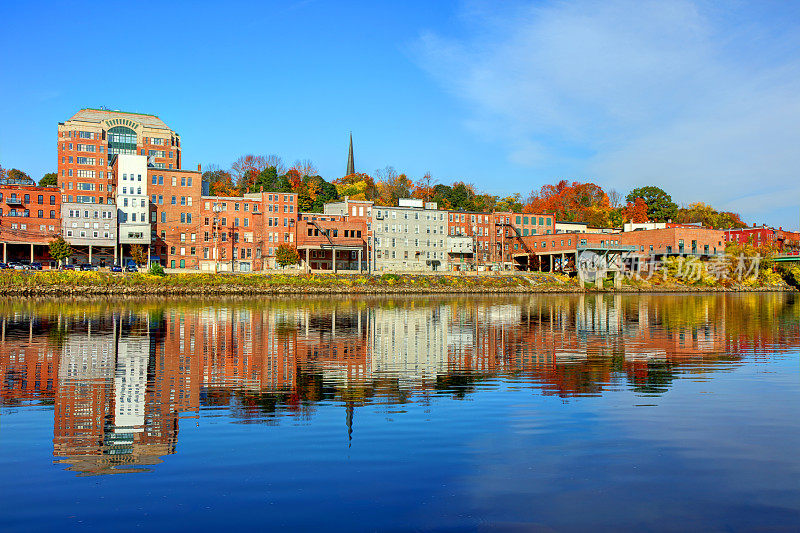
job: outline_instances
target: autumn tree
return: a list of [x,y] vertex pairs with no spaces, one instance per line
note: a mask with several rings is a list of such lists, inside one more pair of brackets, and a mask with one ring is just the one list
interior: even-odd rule
[[566,180],[562,180],[557,183],[542,186],[538,192],[534,191],[530,195],[524,209],[525,212],[547,212],[554,213],[557,220],[576,222],[581,222],[600,227],[609,227],[611,223],[611,211],[608,198],[603,189],[594,183],[570,182]]
[[647,206],[641,197],[637,197],[633,202],[628,202],[622,213],[624,220],[623,222],[627,222],[640,223],[648,221],[648,214]]
[[524,207],[520,193],[515,193],[515,194],[502,198],[497,199],[495,210],[503,212],[522,212]]
[[147,255],[144,249],[141,245],[136,244],[131,246],[131,257],[134,262],[138,265],[142,265],[146,263],[147,259]]
[[702,202],[691,203],[687,207],[678,209],[676,216],[675,221],[681,223],[700,223],[706,227],[720,229],[741,228],[746,226],[737,213],[727,212],[719,212],[710,205]]
[[303,180],[309,204],[305,210],[312,212],[322,212],[324,208],[324,204],[338,199],[339,197],[336,186],[326,181],[321,176],[305,176]]
[[366,173],[355,173],[332,181],[339,197],[348,197],[354,200],[376,200],[378,196],[378,189],[374,179]]
[[250,154],[239,157],[231,166],[231,172],[235,181],[236,188],[241,192],[246,192],[250,190],[260,173],[269,167],[266,156],[261,156]]
[[27,184],[35,184],[34,180],[25,172],[15,168],[6,171],[6,179],[10,182],[22,183]]
[[404,174],[398,174],[393,167],[388,166],[383,169],[376,171],[378,194],[376,201],[376,205],[391,206],[395,206],[400,198],[407,198],[411,196],[411,191],[414,185],[412,181]]
[[303,160],[296,160],[287,172],[294,170],[302,177],[309,176],[314,176],[318,175],[318,170],[314,164],[310,159],[305,159]]
[[422,178],[421,178],[414,184],[412,192],[412,197],[423,200],[424,202],[428,202],[432,201],[434,194],[434,189],[435,181],[430,172],[426,172]]
[[275,255],[277,264],[283,267],[298,264],[300,260],[297,249],[287,244],[281,244],[276,250]]
[[237,196],[238,192],[235,188],[232,177],[230,172],[221,169],[215,165],[210,165],[208,169],[202,174],[202,180],[209,184],[209,191],[212,196]]
[[57,173],[47,173],[39,180],[38,186],[43,187],[53,187],[57,186]]
[[642,198],[648,209],[648,219],[653,221],[664,222],[675,219],[677,214],[677,206],[672,200],[671,196],[658,187],[651,186],[637,188],[631,191],[626,197],[626,202],[634,202],[636,198]]

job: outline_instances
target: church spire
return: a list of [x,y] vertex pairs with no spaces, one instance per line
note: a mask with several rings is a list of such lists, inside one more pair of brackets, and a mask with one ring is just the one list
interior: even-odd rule
[[350,175],[355,173],[353,149],[352,131],[350,134],[349,152],[348,156],[347,169],[347,174],[345,175]]

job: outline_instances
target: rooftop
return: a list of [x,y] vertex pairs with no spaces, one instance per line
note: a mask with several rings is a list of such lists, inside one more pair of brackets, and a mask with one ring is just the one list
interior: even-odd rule
[[149,128],[163,129],[170,130],[170,128],[158,117],[154,115],[127,112],[116,110],[111,110],[88,108],[84,108],[79,111],[68,120],[76,120],[99,123],[106,120],[114,118],[125,118],[136,121]]

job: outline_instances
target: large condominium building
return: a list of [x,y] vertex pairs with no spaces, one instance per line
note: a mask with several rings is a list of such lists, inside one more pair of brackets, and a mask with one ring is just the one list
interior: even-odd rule
[[374,264],[377,271],[385,270],[428,271],[442,270],[447,261],[447,212],[438,210],[435,202],[425,203],[421,200],[409,199],[400,199],[398,207],[373,206],[372,211],[372,230],[374,237]]
[[168,169],[181,169],[181,149],[180,136],[172,130],[157,116],[100,109],[82,109],[65,122],[58,125],[58,184],[62,192],[62,201],[66,203],[114,203],[114,189],[117,185],[111,171],[113,156],[122,154],[146,156],[148,168]]

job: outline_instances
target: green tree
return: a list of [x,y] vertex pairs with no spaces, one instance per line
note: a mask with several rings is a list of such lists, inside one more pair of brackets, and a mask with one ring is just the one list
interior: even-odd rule
[[338,199],[339,197],[336,186],[328,182],[318,175],[316,176],[304,176],[303,181],[308,199],[309,206],[303,210],[314,212],[322,212],[324,208],[324,204]]
[[647,213],[649,220],[653,221],[664,222],[675,219],[677,214],[678,207],[672,200],[671,196],[657,186],[647,186],[634,189],[626,196],[626,202],[635,203],[636,198],[642,198],[647,206]]
[[521,195],[518,193],[513,194],[513,195],[498,199],[495,208],[497,211],[506,212],[522,212],[524,206],[522,202]]
[[61,265],[62,261],[72,255],[73,251],[68,242],[64,240],[62,236],[58,235],[56,238],[49,242],[49,252],[51,257],[57,261]]
[[38,184],[41,187],[53,187],[57,186],[57,173],[46,173],[41,179]]
[[276,262],[282,267],[290,265],[298,264],[300,259],[297,249],[286,244],[281,244],[276,250]]
[[269,166],[260,172],[254,179],[248,189],[241,192],[259,192],[263,190],[265,192],[293,192],[290,180],[286,175],[278,175],[278,169],[274,166]]

